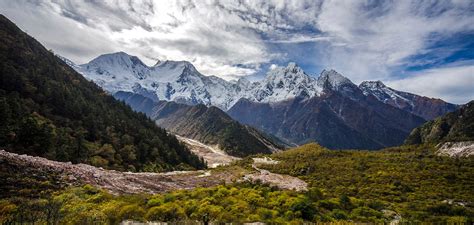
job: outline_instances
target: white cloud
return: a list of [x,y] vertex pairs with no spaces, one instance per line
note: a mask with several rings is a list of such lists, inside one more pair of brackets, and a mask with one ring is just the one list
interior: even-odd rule
[[[76,22],[70,19],[66,19],[57,13],[58,8],[40,1],[36,2],[37,6],[32,3],[25,3],[22,1],[0,1],[0,12],[15,22],[18,26],[38,40],[48,48],[52,49],[57,53],[66,56],[73,56],[72,59],[78,62],[83,62],[104,53],[115,51],[118,47],[116,43],[110,42],[107,33]],[[25,7],[25,4],[31,4],[31,7]]]
[[474,65],[463,65],[457,66],[443,68],[433,69],[415,73],[410,76],[403,79],[390,81],[386,82],[387,85],[395,89],[418,94],[431,97],[440,98],[449,102],[461,104],[474,100]]
[[324,1],[321,12],[318,16],[317,26],[322,31],[340,44],[340,46],[328,46],[325,52],[323,64],[337,69],[346,74],[350,74],[351,78],[357,82],[366,79],[383,79],[393,75],[391,70],[409,62],[410,57],[422,52],[426,52],[429,44],[457,33],[474,30],[474,15],[465,4],[469,5],[469,1],[444,1],[435,3],[427,1],[375,1],[379,5],[369,5],[375,2],[359,1]]
[[265,33],[270,39],[288,43],[313,41],[323,38],[305,35],[286,36],[284,31],[291,30],[295,32],[304,25],[313,24],[319,7],[312,1],[233,1],[229,0],[215,1],[188,0],[174,1],[161,0],[117,1],[113,0],[93,1],[54,0],[50,1],[14,1],[0,0],[1,12],[29,31],[48,47],[78,63],[84,63],[100,54],[118,51],[123,51],[138,56],[148,64],[153,65],[157,59],[186,60],[192,62],[203,74],[216,75],[227,79],[255,74],[262,63],[267,63],[276,58],[282,58],[284,54],[269,51],[266,40],[263,40],[261,34]]
[[[307,65],[312,63],[315,68],[334,68],[356,82],[364,80],[396,80],[403,67],[429,63],[432,58],[412,60],[419,53],[430,54],[430,44],[450,37],[460,32],[474,32],[473,1],[366,1],[322,0],[175,0],[145,0],[123,1],[112,0],[90,1],[59,0],[43,1],[20,1],[0,0],[0,11],[49,48],[78,63],[84,63],[100,54],[121,51],[137,56],[152,66],[158,59],[185,60],[192,62],[202,73],[232,79],[261,72],[262,64],[289,61],[303,62]],[[441,88],[431,91],[421,86],[419,90],[413,87],[413,92],[435,96],[448,96]],[[439,58],[448,57],[454,50],[449,46]],[[461,97],[447,97],[459,103]],[[428,76],[417,74],[412,79]],[[433,69],[425,74],[434,74]]]

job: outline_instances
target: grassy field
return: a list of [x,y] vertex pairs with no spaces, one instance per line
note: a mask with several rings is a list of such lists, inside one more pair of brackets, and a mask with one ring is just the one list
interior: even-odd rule
[[[474,173],[474,158],[451,158],[435,156],[433,146],[406,146],[377,151],[331,151],[314,144],[309,144],[290,150],[270,155],[279,164],[258,166],[271,172],[286,174],[298,177],[309,183],[309,190],[301,192],[283,190],[263,184],[243,182],[189,190],[178,190],[166,193],[153,195],[149,194],[115,195],[88,185],[81,185],[69,187],[54,179],[48,179],[48,173],[34,173],[32,177],[21,176],[13,165],[2,164],[2,191],[11,195],[4,195],[0,201],[0,223],[18,222],[60,224],[115,224],[125,220],[145,221],[244,222],[264,222],[281,224],[311,222],[360,222],[381,223],[396,220],[414,222],[418,221],[437,222],[460,222],[469,223],[473,221],[474,183],[472,177]],[[252,158],[246,158],[229,166],[215,168],[214,172],[245,170],[251,170]]]
[[337,198],[342,195],[353,197],[374,203],[383,208],[398,212],[402,217],[411,221],[441,221],[461,217],[465,220],[474,217],[473,205],[474,201],[474,158],[453,158],[437,156],[433,146],[428,145],[395,147],[379,151],[333,151],[325,149],[316,144],[309,144],[291,150],[274,154],[272,158],[279,160],[280,164],[264,166],[271,171],[296,176],[308,182],[310,186],[321,190],[325,195]]

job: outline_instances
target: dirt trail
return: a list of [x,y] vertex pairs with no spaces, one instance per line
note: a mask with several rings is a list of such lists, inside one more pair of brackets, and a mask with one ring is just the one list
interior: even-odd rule
[[263,182],[263,183],[267,183],[271,185],[276,186],[282,189],[286,189],[299,191],[303,191],[307,190],[307,183],[299,178],[270,172],[270,171],[258,168],[259,165],[266,164],[276,164],[280,162],[271,159],[267,157],[262,158],[253,158],[252,167],[258,172],[247,174],[243,177],[243,180],[247,180],[254,181],[259,180]]
[[240,158],[228,155],[223,151],[215,147],[207,145],[195,140],[176,135],[179,140],[186,144],[191,151],[197,155],[204,158],[207,163],[209,168],[214,168],[220,165],[228,165],[233,161],[241,159]]
[[[267,183],[271,185],[276,186],[282,189],[288,189],[292,190],[301,191],[307,190],[307,183],[302,180],[298,178],[287,175],[283,175],[270,172],[270,171],[258,168],[258,165],[267,164],[276,164],[280,162],[271,159],[267,157],[262,158],[253,158],[253,162],[252,167],[257,171],[247,173],[239,180],[242,181],[253,181],[253,182],[258,180],[264,183]],[[236,160],[240,160],[240,158],[227,155],[225,152],[215,147],[209,146],[195,140],[177,136],[179,140],[185,143],[190,149],[192,151],[199,156],[203,157],[208,164],[210,168],[214,168],[220,165],[227,165]]]

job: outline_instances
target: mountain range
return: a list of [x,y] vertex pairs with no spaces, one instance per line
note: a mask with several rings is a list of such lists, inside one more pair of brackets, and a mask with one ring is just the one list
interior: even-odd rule
[[[229,81],[199,73],[191,63],[183,61],[159,61],[153,66],[146,66],[139,58],[120,52],[101,56],[84,65],[78,65],[70,60],[56,55],[0,14],[0,224],[94,224],[185,223],[218,224],[222,223],[293,224],[341,222],[371,224],[425,223],[472,224],[474,216],[474,157],[474,101],[458,106],[443,101],[396,90],[378,81],[365,81],[358,85],[335,70],[324,70],[317,76],[309,75],[294,63],[271,69],[261,81],[251,82],[245,79]],[[293,150],[284,148],[298,144]]]
[[454,110],[459,106],[438,100],[392,89],[379,81],[366,81],[358,85],[334,70],[325,70],[317,77],[310,76],[295,63],[290,63],[285,67],[277,67],[269,70],[263,80],[251,82],[243,78],[231,81],[227,81],[215,76],[207,76],[200,73],[189,61],[159,61],[153,66],[147,66],[137,57],[121,52],[102,55],[85,64],[77,65],[68,60],[64,59],[74,69],[112,94],[120,91],[138,94],[149,99],[153,102],[168,101],[190,105],[202,104],[209,107],[214,106],[226,112],[238,122],[255,127],[288,143],[297,145],[315,141],[326,147],[336,149],[348,148],[361,149],[375,149],[402,144],[412,129],[427,121]]
[[318,95],[321,89],[316,83],[315,79],[309,76],[299,67],[295,63],[291,63],[286,67],[280,67],[270,71],[264,80],[260,82],[251,82],[243,78],[236,81],[227,81],[215,76],[206,76],[197,71],[191,63],[184,61],[160,61],[150,68],[135,56],[131,56],[123,52],[118,52],[99,56],[86,64],[80,65],[73,64],[70,60],[65,59],[73,68],[111,93],[122,91],[137,93],[156,101],[161,100],[173,101],[188,104],[200,104],[216,106],[226,111],[242,97],[257,102],[276,102],[300,96],[312,97]]

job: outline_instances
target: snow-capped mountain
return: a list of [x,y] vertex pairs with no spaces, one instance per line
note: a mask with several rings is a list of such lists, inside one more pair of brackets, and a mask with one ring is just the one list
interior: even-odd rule
[[323,70],[317,78],[310,76],[294,63],[290,63],[285,67],[277,67],[268,71],[264,79],[256,82],[251,82],[243,78],[236,81],[227,81],[215,76],[207,76],[200,73],[189,61],[159,61],[153,66],[147,66],[138,57],[129,55],[123,52],[102,55],[83,65],[77,65],[64,57],[60,57],[69,65],[88,79],[93,81],[112,94],[121,91],[136,93],[156,101],[163,100],[189,104],[203,104],[209,106],[216,106],[224,110],[228,110],[237,102],[243,98],[253,102],[262,103],[273,103],[294,98],[312,98],[327,92],[338,92],[353,100],[360,99],[364,96],[372,95],[382,102],[410,112],[427,119],[432,119],[447,112],[454,110],[457,106],[438,99],[433,99],[391,89],[379,81],[369,81],[363,82],[358,86],[339,73],[333,70]]
[[343,76],[334,70],[323,70],[318,78],[317,83],[319,86],[334,90],[343,90],[345,87],[354,85],[349,79]]
[[431,120],[446,113],[453,111],[459,107],[457,105],[445,102],[443,100],[421,96],[415,94],[399,91],[386,86],[385,84],[380,81],[364,81],[358,86],[363,92],[365,96],[371,95],[375,96],[378,100],[382,102],[404,110],[410,112],[423,118],[427,120]]
[[[414,105],[414,103],[408,99],[402,96],[402,92],[397,91],[387,86],[380,81],[364,81],[358,86],[363,92],[365,96],[371,94],[375,96],[379,100],[383,102],[397,107],[398,108],[403,108]],[[403,94],[408,94],[407,92]]]
[[[121,52],[99,56],[86,64],[81,65],[69,64],[73,68],[111,93],[122,91],[137,93],[156,101],[161,100],[174,101],[189,104],[203,104],[216,106],[224,110],[228,109],[240,99],[245,98],[257,102],[276,102],[296,97],[312,97],[318,95],[323,89],[317,85],[317,80],[308,75],[294,63],[289,63],[287,67],[278,67],[269,71],[266,77],[261,81],[252,83],[244,78],[231,82],[222,79],[215,76],[206,76],[200,73],[190,62],[182,61],[160,61],[150,68],[136,57]],[[63,57],[66,62],[71,62]]]
[[266,76],[262,81],[251,84],[251,88],[247,89],[247,93],[243,93],[242,97],[255,102],[276,102],[297,97],[312,97],[318,95],[322,90],[317,84],[316,80],[308,75],[299,67],[295,63],[291,62],[285,67],[278,67],[268,72]]
[[358,87],[350,80],[334,70],[323,70],[317,80],[317,85],[323,88],[323,90],[330,91],[335,91],[340,93],[354,100],[359,99],[362,95],[362,94]]
[[98,84],[106,90],[112,93],[120,91],[125,91],[140,94],[155,101],[162,100],[174,101],[189,104],[197,104],[214,105],[224,109],[228,108],[237,92],[237,85],[233,84],[215,76],[205,76],[198,72],[192,64],[186,61],[160,61],[150,68],[135,56],[131,56],[123,52],[102,55],[85,64],[77,66],[76,70],[82,74],[88,79],[93,81]]
[[380,82],[364,82],[358,86],[335,70],[325,70],[317,77],[310,76],[294,63],[290,63],[285,67],[277,67],[270,70],[262,80],[253,83],[243,78],[236,81],[227,81],[217,77],[203,75],[188,61],[159,61],[153,66],[147,66],[135,56],[120,52],[100,56],[86,64],[76,65],[69,61],[66,61],[70,66],[111,93],[126,92],[146,97],[156,103],[162,100],[192,105],[201,104],[218,107],[226,112],[234,119],[244,124],[253,126],[290,143],[302,144],[311,141],[316,141],[327,147],[334,148],[350,148],[373,149],[401,144],[412,129],[425,121],[455,109],[455,105],[438,100],[398,91],[385,86]]

